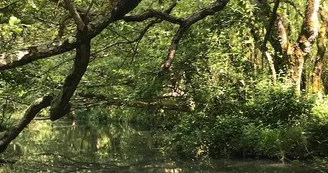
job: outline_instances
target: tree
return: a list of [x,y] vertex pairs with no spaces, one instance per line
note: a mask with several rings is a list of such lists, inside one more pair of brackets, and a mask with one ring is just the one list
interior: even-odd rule
[[[264,49],[266,49],[266,42],[269,38],[271,33],[271,28],[274,28],[272,32],[273,33],[273,38],[271,38],[270,42],[273,47],[275,51],[275,57],[273,60],[270,55],[266,54],[274,77],[274,79],[276,75],[276,71],[282,70],[286,73],[289,79],[287,80],[294,86],[299,93],[301,89],[303,69],[304,68],[305,58],[309,56],[312,50],[312,46],[316,39],[318,35],[319,31],[319,11],[320,1],[308,0],[305,12],[305,15],[300,14],[302,17],[303,23],[296,39],[295,42],[290,41],[291,37],[293,37],[292,33],[288,33],[284,19],[284,14],[277,13],[278,6],[281,2],[278,0],[275,3],[275,7],[272,13],[271,21],[268,25],[267,30],[267,34],[264,41]],[[262,6],[266,7],[263,9],[270,9],[266,1],[261,1],[257,2]],[[298,7],[291,1],[286,1],[287,4],[297,8]],[[286,70],[280,68],[282,67],[286,67]],[[282,56],[282,60],[280,60],[279,56]],[[289,25],[290,28],[294,26]]]
[[[43,96],[35,101],[25,112],[23,118],[16,124],[1,133],[0,146],[0,152],[3,152],[12,140],[16,138],[20,132],[24,129],[42,109],[50,106],[50,119],[54,121],[60,118],[66,114],[71,110],[71,105],[70,101],[87,69],[90,64],[90,57],[100,52],[92,52],[92,48],[93,42],[98,42],[97,37],[104,32],[108,32],[110,24],[114,25],[120,21],[131,22],[142,22],[155,17],[141,32],[139,37],[135,40],[122,42],[125,44],[139,43],[149,28],[158,23],[165,21],[173,24],[177,24],[179,27],[172,39],[166,60],[161,67],[160,71],[174,73],[170,67],[175,56],[180,41],[191,26],[197,22],[223,9],[230,0],[218,0],[211,3],[206,7],[202,8],[186,17],[176,17],[169,14],[178,3],[173,1],[167,10],[163,11],[147,9],[145,12],[135,15],[126,15],[140,4],[140,0],[100,1],[79,1],[75,2],[68,0],[61,1],[51,0],[51,4],[47,1],[41,1],[36,4],[32,1],[28,4],[22,4],[17,1],[12,2],[8,1],[3,2],[0,11],[4,11],[5,16],[10,16],[9,25],[2,26],[3,36],[7,41],[14,40],[19,44],[27,40],[28,43],[24,43],[24,48],[18,49],[13,45],[5,47],[4,52],[0,56],[0,70],[4,74],[11,69],[16,69],[42,59],[60,55],[75,49],[75,56],[73,65],[63,83],[59,92],[46,91],[51,94],[39,93]],[[52,38],[49,43],[37,43],[40,41],[47,41]],[[1,21],[6,21],[7,17],[1,17]],[[9,8],[15,9],[13,14]],[[56,9],[53,14],[50,9]],[[46,34],[43,31],[53,31]],[[23,32],[31,32],[28,35]],[[38,44],[29,45],[34,42]],[[37,35],[42,33],[42,37]],[[20,13],[18,9],[23,10]],[[13,75],[9,73],[5,75]]]

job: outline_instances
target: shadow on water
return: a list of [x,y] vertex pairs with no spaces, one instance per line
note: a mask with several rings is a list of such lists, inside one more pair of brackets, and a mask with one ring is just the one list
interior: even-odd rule
[[229,173],[233,172],[248,173],[263,172],[274,173],[278,172],[287,173],[310,173],[315,171],[308,167],[298,164],[284,164],[271,161],[257,160],[242,161],[238,160],[222,160],[208,161],[204,163],[187,161],[172,157],[166,154],[164,150],[156,148],[153,134],[149,131],[134,127],[128,124],[124,124],[114,123],[106,125],[77,123],[79,124],[73,127],[67,122],[60,122],[54,123],[37,121],[30,125],[10,146],[6,152],[1,155],[2,159],[13,160],[17,160],[16,163],[2,165],[0,172],[26,173],[45,172],[107,172],[115,172],[119,173],[134,172],[170,173],[191,172],[218,173]]

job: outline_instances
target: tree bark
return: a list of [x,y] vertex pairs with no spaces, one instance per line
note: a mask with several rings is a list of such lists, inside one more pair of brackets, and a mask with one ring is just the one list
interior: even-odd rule
[[66,78],[62,89],[58,96],[54,99],[51,105],[50,112],[50,118],[53,122],[54,121],[62,117],[69,112],[71,107],[69,103],[69,102],[82,78],[87,69],[88,63],[89,65],[91,46],[90,44],[91,40],[87,37],[88,33],[88,28],[86,24],[81,25],[80,23],[77,23],[78,27],[77,37],[80,43],[79,45],[78,43],[76,50],[76,54],[74,64],[69,75]]
[[[281,71],[283,66],[281,59],[278,55],[281,55],[283,50],[282,47],[283,42],[287,40],[287,36],[283,24],[282,17],[277,12],[280,2],[279,0],[275,0],[274,6],[272,10],[268,2],[266,1],[254,1],[255,5],[255,11],[258,15],[258,21],[263,23],[266,27],[266,33],[265,37],[263,41],[259,47],[261,47],[262,59],[262,67],[263,65],[264,56],[267,59],[272,77],[273,84],[275,84],[277,79],[277,72]],[[266,44],[268,41],[274,50],[273,54],[268,53]],[[260,29],[253,26],[254,30]],[[257,35],[256,37],[262,37]],[[258,38],[254,40],[259,40]]]
[[320,2],[320,0],[307,0],[307,5],[305,18],[302,26],[302,30],[299,36],[297,41],[293,44],[289,44],[286,51],[284,55],[288,62],[288,74],[289,82],[294,85],[297,93],[300,93],[301,89],[302,77],[303,70],[305,58],[312,50],[312,45],[317,37],[318,36],[319,26],[318,14]]
[[324,59],[326,51],[325,39],[326,35],[327,22],[325,20],[324,23],[321,27],[319,33],[317,43],[318,50],[317,53],[317,57],[315,61],[314,68],[312,74],[312,92],[317,93],[321,92],[322,90],[322,86],[321,82],[322,82],[321,78],[324,64]]
[[275,64],[274,60],[270,54],[270,53],[267,52],[267,49],[266,44],[269,39],[271,32],[276,20],[277,20],[277,12],[280,2],[280,0],[275,0],[275,2],[272,14],[270,20],[269,25],[268,23],[266,34],[263,42],[262,49],[262,56],[265,56],[267,58],[269,65],[271,71],[273,84],[276,84],[276,80],[277,76],[275,67],[274,63]]
[[[286,30],[283,23],[282,17],[278,15],[276,22],[276,25],[270,38],[266,36],[267,39],[269,40],[277,55],[281,53],[283,56],[283,60],[279,60],[277,56],[271,59],[275,64],[275,70],[278,71],[279,70],[286,71],[287,77],[290,84],[295,86],[296,92],[300,92],[301,88],[303,68],[304,64],[305,58],[312,49],[312,45],[317,37],[319,28],[318,13],[320,2],[320,0],[307,0],[306,12],[303,24],[301,33],[300,33],[297,41],[293,43],[290,43],[287,37]],[[266,23],[268,16],[268,9],[270,9],[267,1],[255,1],[256,5],[263,8],[258,11],[266,20],[263,22]],[[286,64],[287,68],[286,70],[283,64],[282,66],[280,63]],[[271,71],[273,72],[272,67],[270,66]],[[277,3],[280,1],[276,1],[276,5]]]

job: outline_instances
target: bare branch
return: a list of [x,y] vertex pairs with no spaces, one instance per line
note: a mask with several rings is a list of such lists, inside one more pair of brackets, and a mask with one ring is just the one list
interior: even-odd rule
[[43,45],[37,46],[31,46],[15,52],[10,53],[6,53],[0,54],[0,70],[4,70],[13,68],[27,64],[36,60],[37,60],[49,57],[63,53],[71,50],[74,49],[77,43],[76,40],[73,40],[67,39],[63,41],[59,41]]
[[175,35],[174,36],[171,43],[166,60],[162,65],[162,70],[167,70],[169,69],[176,54],[176,51],[178,48],[179,43],[183,36],[186,31],[195,23],[205,18],[210,15],[214,15],[217,12],[223,9],[229,1],[230,0],[218,0],[210,6],[199,11],[191,15],[186,19],[184,19]]
[[51,104],[50,113],[50,118],[53,122],[54,121],[60,118],[69,112],[71,108],[71,106],[69,102],[82,78],[86,71],[89,63],[90,58],[91,40],[87,38],[88,34],[88,30],[87,28],[83,28],[77,32],[77,36],[78,40],[81,40],[82,44],[79,44],[76,48],[76,54],[73,66],[66,78],[60,93],[57,95]]
[[275,0],[275,5],[274,3],[273,11],[271,16],[270,21],[266,29],[266,34],[264,38],[264,40],[262,46],[262,51],[266,51],[267,47],[266,48],[266,44],[270,36],[271,32],[272,29],[277,17],[277,10],[279,6],[280,2],[280,0]]
[[161,68],[165,70],[169,69],[176,54],[176,51],[178,47],[179,43],[182,38],[184,33],[185,33],[188,28],[184,27],[185,26],[180,26],[178,30],[174,36],[171,42],[171,44],[168,53],[166,61],[162,64]]
[[72,17],[68,14],[64,16],[60,19],[59,26],[59,28],[58,35],[57,35],[55,40],[59,40],[63,37],[66,25],[67,20],[71,18]]
[[69,11],[71,15],[72,15],[74,20],[77,25],[77,27],[80,28],[78,29],[82,31],[85,27],[85,23],[84,23],[76,9],[74,4],[69,0],[64,0],[65,4],[65,5]]
[[130,16],[124,16],[123,19],[124,20],[127,22],[138,22],[146,20],[153,17],[156,17],[169,22],[179,24],[183,22],[183,19],[172,16],[169,15],[173,9],[177,4],[177,2],[173,2],[169,7],[168,9],[163,12],[154,10],[149,10],[149,11],[145,13],[140,15]]
[[81,93],[77,94],[81,97],[93,99],[97,100],[98,102],[103,100],[104,104],[118,106],[123,106],[139,108],[146,108],[157,109],[172,110],[176,110],[180,111],[189,112],[191,111],[191,109],[188,104],[184,103],[166,103],[159,101],[132,101],[116,99],[111,99],[106,96],[101,94],[83,93]]
[[292,6],[299,15],[303,18],[304,18],[304,16],[300,9],[297,7],[295,3],[290,0],[284,0],[283,2],[288,4]]
[[86,12],[86,14],[87,16],[93,6],[94,2],[94,0],[92,0],[92,1]]
[[[55,3],[59,6],[60,6],[65,9],[68,10],[70,9],[66,6],[65,1],[64,3],[60,0],[50,0]],[[75,7],[77,12],[82,13],[86,13],[86,10],[81,8],[77,8]]]
[[159,18],[163,20],[167,21],[171,23],[177,24],[181,24],[183,23],[183,19],[182,18],[178,18],[170,15],[166,13],[154,10],[149,10],[149,11],[143,14],[135,16],[124,16],[123,19],[124,20],[127,22],[137,22],[144,21],[150,18],[155,17]]
[[189,17],[186,19],[187,25],[191,25],[201,20],[210,15],[214,15],[217,12],[223,9],[230,0],[216,0],[216,2],[212,4],[212,5],[197,12],[193,14]]
[[[261,49],[262,53],[262,56],[263,58],[265,56],[269,63],[272,76],[273,84],[277,83],[276,82],[276,70],[274,66],[274,60],[270,54],[270,53],[267,52],[267,45],[266,47],[267,41],[268,41],[271,34],[271,31],[274,25],[274,24],[277,20],[277,12],[280,2],[280,0],[275,0],[272,14],[268,25],[266,29],[266,33],[264,39]],[[262,63],[264,62],[262,58]],[[279,22],[278,20],[278,24],[279,26]]]

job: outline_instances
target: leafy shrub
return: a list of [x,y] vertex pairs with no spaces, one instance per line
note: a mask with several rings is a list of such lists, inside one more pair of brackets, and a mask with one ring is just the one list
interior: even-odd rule
[[304,132],[304,130],[301,126],[289,127],[269,128],[262,125],[258,126],[254,124],[244,125],[242,136],[241,134],[241,146],[240,151],[242,151],[244,156],[267,157],[271,157],[283,159],[286,157],[290,157],[294,158],[299,157],[304,157],[307,152],[307,137]]
[[319,171],[317,172],[328,172],[328,160],[327,156],[326,158],[315,157],[317,158],[314,158],[313,167],[317,170]]
[[328,122],[328,97],[324,97],[324,98],[315,99],[313,105],[313,109],[312,107],[311,113],[315,119],[316,118],[321,124],[327,124]]
[[253,98],[250,100],[248,102],[245,109],[245,116],[255,120],[259,123],[263,123],[265,125],[276,127],[280,125],[290,125],[296,122],[302,118],[307,116],[310,114],[311,106],[307,99],[300,96],[296,95],[294,89],[290,88],[286,88],[282,86],[274,86],[276,87],[265,88],[262,90],[253,93]]
[[239,141],[241,134],[242,134],[240,130],[244,124],[248,123],[248,119],[241,116],[208,116],[205,114],[195,114],[183,118],[181,122],[174,131],[175,133],[175,139],[177,150],[181,153],[188,156],[192,156],[201,157],[208,156],[213,157],[228,156],[238,151],[239,146],[240,142]]
[[211,103],[206,106],[206,109],[184,117],[175,130],[175,142],[178,151],[185,155],[198,157],[207,156],[213,157],[230,156],[251,156],[277,158],[284,159],[285,157],[294,158],[304,157],[309,153],[308,149],[309,145],[308,138],[309,133],[305,127],[310,118],[312,103],[303,97],[296,95],[294,90],[290,88],[281,86],[269,87],[254,91],[250,93],[252,97],[243,104],[236,102],[234,98],[229,101],[229,95],[216,95]]
[[240,115],[234,115],[232,116],[218,116],[215,122],[215,125],[210,139],[211,143],[210,148],[210,154],[212,157],[216,157],[224,155],[228,156],[230,155],[234,155],[239,152],[239,148],[240,149],[242,144],[241,140],[242,134],[242,130],[243,126],[249,123],[248,119]]
[[174,132],[174,138],[175,146],[174,146],[177,150],[178,153],[189,157],[201,156],[202,155],[203,156],[208,154],[208,140],[210,135],[209,135],[207,130],[211,127],[207,126],[211,124],[207,123],[210,122],[208,117],[204,114],[199,113],[195,113],[195,114],[186,115],[176,127],[173,132]]
[[308,140],[309,144],[309,151],[310,149],[312,155],[317,156],[327,156],[328,150],[328,101],[328,97],[320,98],[315,97],[314,101],[313,102],[313,107],[311,111],[311,119],[307,120],[306,123],[306,128],[309,138]]
[[328,150],[328,124],[316,123],[318,122],[314,121],[307,127],[309,139],[309,147],[313,155],[322,156],[327,156]]

